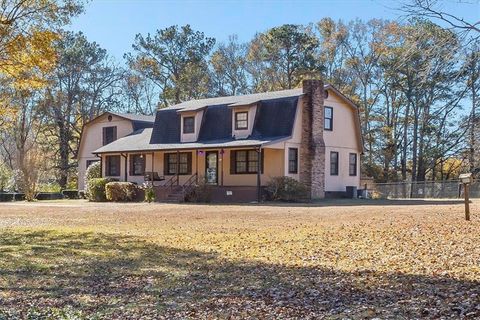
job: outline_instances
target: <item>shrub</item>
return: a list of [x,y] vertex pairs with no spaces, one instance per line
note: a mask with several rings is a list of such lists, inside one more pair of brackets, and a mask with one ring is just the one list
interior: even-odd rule
[[301,201],[306,199],[307,197],[308,188],[302,183],[290,177],[281,176],[283,177],[273,177],[267,185],[267,191],[269,195],[271,200],[278,201],[285,201],[296,202]]
[[199,183],[194,186],[193,187],[185,196],[185,201],[188,202],[194,202],[207,203],[211,202],[212,193],[211,192],[211,188],[209,188],[209,185],[205,182],[207,181],[203,178],[199,180]]
[[137,193],[137,186],[130,182],[110,182],[105,185],[105,189],[106,199],[109,201],[116,201],[114,202],[123,201],[133,201]]
[[149,184],[145,183],[144,182],[143,187],[145,194],[145,202],[151,203],[151,202],[155,201],[155,192],[153,186]]
[[100,162],[95,162],[88,167],[86,171],[84,181],[85,191],[88,191],[88,185],[90,180],[96,178],[101,178],[101,169]]
[[107,183],[112,182],[112,179],[108,178],[94,178],[89,180],[88,188],[86,194],[87,199],[90,201],[106,201],[106,198],[105,187]]

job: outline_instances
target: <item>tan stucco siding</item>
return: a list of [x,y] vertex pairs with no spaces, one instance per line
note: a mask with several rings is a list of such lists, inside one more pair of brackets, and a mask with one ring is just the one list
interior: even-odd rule
[[87,160],[98,160],[99,158],[92,154],[93,151],[103,146],[103,127],[117,126],[117,139],[125,136],[131,133],[133,129],[131,121],[112,115],[112,121],[108,121],[108,116],[107,114],[98,118],[94,121],[85,125],[83,131],[77,159],[78,159],[78,190],[84,190],[84,179],[86,168],[86,164]]
[[[324,130],[324,140],[326,148],[325,161],[326,168],[325,173],[325,187],[326,191],[345,191],[345,186],[355,186],[359,187],[360,183],[360,157],[361,149],[358,142],[359,140],[356,124],[356,111],[333,92],[330,90],[328,99],[325,99],[324,105],[333,108],[333,131]],[[330,174],[330,151],[335,151],[339,153],[339,172],[337,177]],[[349,176],[349,153],[357,153],[357,176]]]
[[[230,174],[230,150],[224,150],[223,156],[220,150],[211,150],[218,151],[218,185],[231,186],[257,186],[257,174]],[[261,175],[261,179],[262,185],[266,185],[272,177],[283,176],[285,172],[285,157],[283,149],[270,149],[266,148],[264,152],[264,171]],[[205,154],[206,150],[203,150],[203,154],[197,156],[197,151],[180,151],[183,152],[192,152],[192,174],[198,173],[199,178],[205,177]],[[155,185],[163,185],[173,176],[169,175],[164,175],[164,159],[165,153],[171,153],[173,152],[155,152],[154,157],[154,164],[153,171],[158,173],[159,176],[165,176],[164,182],[156,182]],[[136,183],[140,185],[144,182],[144,176],[131,176],[129,171],[130,165],[127,161],[127,181]],[[111,177],[121,181],[125,181],[125,158],[121,156],[121,161],[120,176]],[[152,157],[151,153],[146,153],[146,166],[145,171],[152,171]],[[184,184],[190,177],[190,175],[179,175],[179,184]],[[106,155],[103,155],[103,175],[106,176],[105,159]]]

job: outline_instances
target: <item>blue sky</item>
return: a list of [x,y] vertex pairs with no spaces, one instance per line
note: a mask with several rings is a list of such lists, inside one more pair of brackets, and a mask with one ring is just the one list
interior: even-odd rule
[[[67,29],[84,32],[90,41],[96,41],[114,57],[120,61],[125,53],[131,51],[131,46],[137,33],[146,34],[175,24],[180,25],[190,24],[195,30],[203,31],[207,35],[215,38],[219,41],[224,41],[232,34],[237,34],[242,41],[249,41],[256,32],[264,31],[271,27],[287,23],[306,24],[319,21],[322,17],[329,17],[346,21],[358,18],[365,20],[373,18],[398,19],[401,14],[397,9],[399,1],[375,0],[358,0],[278,1],[198,1],[94,0],[86,4],[85,13],[73,20],[72,25]],[[443,5],[454,13],[471,21],[480,21],[480,5],[478,0],[470,0],[471,4],[459,4],[452,1],[447,2]]]

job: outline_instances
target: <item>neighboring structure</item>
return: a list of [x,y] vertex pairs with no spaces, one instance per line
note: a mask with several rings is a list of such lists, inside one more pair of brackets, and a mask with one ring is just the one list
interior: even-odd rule
[[84,182],[85,172],[88,166],[95,162],[100,161],[98,157],[93,154],[93,151],[118,139],[126,136],[135,131],[145,128],[152,128],[156,116],[149,116],[130,114],[124,114],[109,112],[105,112],[84,125],[81,138],[77,157],[78,163],[78,190],[84,190]]
[[[325,85],[319,80],[304,80],[302,89],[296,89],[247,95],[194,100],[158,110],[153,128],[142,128],[113,142],[94,150],[88,148],[89,156],[94,154],[101,158],[103,175],[125,181],[144,183],[144,177],[154,180],[158,200],[178,199],[186,189],[203,178],[210,184],[214,201],[250,201],[258,199],[262,187],[274,176],[290,176],[305,183],[310,188],[311,198],[320,198],[345,192],[347,186],[360,187],[360,156],[363,150],[358,109],[352,102],[331,85]],[[83,140],[99,139],[100,129],[92,133],[94,126],[86,127]],[[81,154],[86,155],[86,147]]]

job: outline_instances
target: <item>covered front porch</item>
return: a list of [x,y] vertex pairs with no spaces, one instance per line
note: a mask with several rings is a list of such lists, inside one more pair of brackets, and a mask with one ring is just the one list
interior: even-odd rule
[[[250,146],[243,148],[206,148],[141,151],[105,154],[101,154],[102,170],[102,175],[124,181],[132,182],[141,185],[145,182],[154,186],[157,201],[182,201],[184,196],[187,191],[200,183],[205,183],[211,192],[213,202],[238,202],[261,201],[262,197],[262,189],[272,177],[289,175],[298,178],[298,170],[292,170],[292,165],[288,160],[290,148],[276,146],[270,147]],[[296,160],[298,163],[298,151]]]

